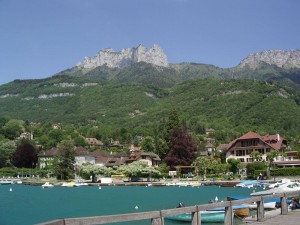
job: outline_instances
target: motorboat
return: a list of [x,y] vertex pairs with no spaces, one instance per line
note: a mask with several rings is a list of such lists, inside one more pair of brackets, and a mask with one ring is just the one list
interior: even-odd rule
[[64,184],[63,182],[61,186],[64,187],[74,187],[75,186],[75,182],[64,182]]
[[75,182],[74,185],[76,187],[84,186],[88,186],[88,183],[84,182]]
[[281,185],[275,188],[270,189],[262,191],[250,193],[252,194],[249,195],[253,196],[268,195],[280,193],[285,193],[289,192],[298,191],[300,190],[300,183],[298,182],[288,182],[286,183]]
[[[200,211],[199,214],[200,212],[201,223],[220,223],[224,222],[225,216],[225,211],[223,210],[219,211]],[[177,221],[191,222],[192,220],[192,214],[188,213],[183,213],[185,214],[178,214],[164,217],[167,219]]]
[[54,187],[54,185],[48,182],[47,182],[43,184],[42,187],[43,188],[49,188]]
[[269,189],[278,187],[286,183],[291,182],[291,180],[289,179],[281,179],[281,180],[275,183],[268,185],[268,187]]
[[[273,199],[264,200],[264,209],[273,209],[278,208],[281,203],[281,199],[279,198],[271,198]],[[229,201],[245,199],[250,198],[253,196],[228,196],[227,199]],[[251,209],[257,209],[257,204],[258,203],[254,202],[250,204],[242,204],[247,206]],[[292,201],[288,199],[287,200],[287,204],[288,204]]]
[[247,181],[241,182],[235,185],[237,186],[235,187],[253,188],[255,186],[259,186],[260,184],[260,182],[249,180]]

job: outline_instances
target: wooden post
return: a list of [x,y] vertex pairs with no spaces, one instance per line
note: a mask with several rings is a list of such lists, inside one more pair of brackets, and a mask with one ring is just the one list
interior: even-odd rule
[[199,207],[197,205],[196,207],[196,212],[193,212],[192,215],[192,225],[201,225],[201,215],[199,211]]
[[162,213],[160,210],[160,217],[156,218],[152,218],[151,221],[151,225],[164,225],[164,219],[162,215]]
[[287,200],[285,192],[283,197],[281,197],[281,214],[283,215],[287,215],[288,213],[288,207]]
[[233,219],[232,221],[233,217],[233,214],[232,216],[233,211],[232,208],[232,204],[230,200],[230,206],[226,207],[225,208],[225,213],[224,224],[227,225],[232,225],[233,223]]
[[262,198],[261,199],[261,200],[257,202],[257,221],[261,222],[264,221],[264,204]]

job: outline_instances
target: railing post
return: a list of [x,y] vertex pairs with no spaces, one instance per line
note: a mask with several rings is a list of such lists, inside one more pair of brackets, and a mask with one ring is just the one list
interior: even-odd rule
[[287,200],[285,192],[283,197],[281,197],[281,214],[283,215],[287,215],[288,213],[288,207]]
[[233,223],[232,218],[233,220],[233,214],[232,216],[233,211],[232,208],[232,203],[230,200],[230,205],[227,207],[225,207],[225,213],[224,224],[227,225],[232,225]]
[[192,225],[201,225],[201,215],[199,211],[199,207],[197,205],[196,207],[196,212],[193,212],[192,215]]
[[257,202],[257,221],[261,222],[264,221],[264,203],[262,197],[261,200]]
[[151,225],[164,225],[164,219],[162,215],[162,213],[160,210],[160,217],[158,218],[152,218],[151,221]]

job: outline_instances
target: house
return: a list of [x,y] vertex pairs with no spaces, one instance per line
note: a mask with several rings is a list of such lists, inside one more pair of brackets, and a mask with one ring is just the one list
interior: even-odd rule
[[95,164],[95,157],[88,151],[84,148],[82,147],[76,147],[75,152],[75,164],[79,166],[85,163],[94,164]]
[[209,155],[213,154],[213,153],[216,149],[214,145],[211,143],[207,143],[205,146],[205,150],[207,151]]
[[91,153],[91,155],[95,157],[95,164],[101,166],[111,167],[118,166],[125,164],[128,158],[128,156],[121,153],[109,152],[102,150],[97,150]]
[[148,166],[153,167],[158,167],[159,163],[161,160],[157,154],[150,152],[145,152],[139,151],[141,152],[136,152],[131,154],[126,162],[127,163],[131,163],[135,161],[138,161],[145,162]]
[[[61,153],[59,149],[57,148],[51,148],[51,149],[44,151],[41,152],[38,156],[38,164],[40,169],[42,169],[52,165],[55,157],[60,155]],[[85,148],[81,147],[76,147],[75,150],[75,164],[77,165],[81,165],[85,163],[95,164],[95,157],[88,151]]]
[[33,134],[30,132],[24,132],[20,134],[20,139],[34,140],[33,139]]
[[42,151],[38,156],[38,164],[40,169],[46,168],[52,165],[53,163],[54,157],[59,154],[59,149],[57,148],[52,148],[46,151]]
[[249,132],[245,134],[229,143],[226,150],[226,161],[231,158],[239,159],[243,163],[248,163],[253,161],[253,158],[250,156],[252,152],[257,151],[262,154],[262,159],[266,161],[267,154],[273,150],[276,150],[280,152],[284,152],[288,146],[287,144],[287,140],[282,137],[278,134],[272,135],[262,136],[254,132]]
[[215,130],[213,128],[209,128],[205,130],[206,135],[213,134],[215,133]]
[[102,142],[95,138],[86,138],[86,140],[89,146],[95,146],[96,147],[103,146],[103,143]]

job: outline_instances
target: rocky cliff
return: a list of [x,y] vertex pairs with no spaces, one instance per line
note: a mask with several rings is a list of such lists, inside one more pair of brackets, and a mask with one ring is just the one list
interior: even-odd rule
[[115,52],[113,49],[109,48],[103,49],[98,52],[96,56],[89,57],[85,57],[85,59],[76,66],[91,69],[100,66],[105,65],[112,68],[124,68],[139,62],[144,62],[152,64],[157,66],[168,67],[169,65],[166,56],[161,48],[157,45],[153,45],[153,47],[148,50],[145,46],[141,45],[135,48],[131,48],[123,49],[119,52]]
[[296,49],[296,50],[287,51],[279,50],[271,50],[259,52],[251,54],[246,58],[242,60],[239,66],[242,67],[248,65],[253,69],[257,68],[261,63],[265,63],[271,65],[275,65],[279,67],[286,68],[290,68],[294,67],[296,68],[300,68],[300,50]]

